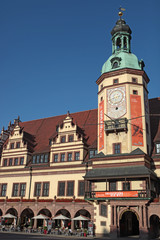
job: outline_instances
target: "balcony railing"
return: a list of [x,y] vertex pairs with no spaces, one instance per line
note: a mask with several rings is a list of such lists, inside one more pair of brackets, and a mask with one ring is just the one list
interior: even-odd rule
[[144,199],[156,198],[155,193],[149,190],[132,190],[126,191],[120,190],[117,190],[113,191],[97,191],[85,192],[85,199],[88,200],[108,199],[115,199],[119,198],[128,199]]
[[104,122],[105,125],[105,129],[106,133],[117,132],[125,131],[127,132],[128,130],[127,125],[128,121],[127,118],[120,118],[122,119],[108,120]]

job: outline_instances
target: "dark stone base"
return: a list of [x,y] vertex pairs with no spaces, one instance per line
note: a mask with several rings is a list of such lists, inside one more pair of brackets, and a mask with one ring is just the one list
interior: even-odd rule
[[147,228],[140,228],[139,231],[139,239],[147,239],[145,240],[150,239],[149,233]]

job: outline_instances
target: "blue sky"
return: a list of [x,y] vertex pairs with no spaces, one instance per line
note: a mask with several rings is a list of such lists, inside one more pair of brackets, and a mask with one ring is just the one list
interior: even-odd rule
[[3,126],[7,127],[9,122],[14,120],[19,115],[21,120],[24,121],[66,114],[69,109],[70,113],[97,108],[97,86],[95,82],[100,76],[103,63],[108,59],[111,54],[111,31],[118,19],[118,8],[121,6],[125,8],[124,18],[132,31],[131,51],[140,59],[143,59],[145,63],[145,70],[150,79],[149,88],[149,99],[160,96],[159,62],[160,48],[160,31],[159,18],[160,0],[135,0],[133,1],[123,0],[29,0],[0,0],[0,87],[1,106],[0,115],[0,132]]

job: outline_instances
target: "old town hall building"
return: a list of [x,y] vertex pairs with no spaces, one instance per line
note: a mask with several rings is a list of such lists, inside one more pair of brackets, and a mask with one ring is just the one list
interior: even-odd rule
[[[147,86],[150,81],[144,69],[144,62],[131,53],[131,30],[119,13],[120,17],[111,32],[112,38],[112,54],[104,64],[102,68],[102,73],[96,82],[98,86],[98,109],[89,110],[75,113],[69,113],[59,116],[25,122],[21,122],[20,118],[14,120],[14,123],[9,123],[8,129],[2,129],[0,137],[0,216],[10,213],[15,216],[17,225],[23,225],[27,222],[34,228],[38,227],[39,222],[32,219],[41,213],[51,219],[56,216],[62,215],[69,219],[63,222],[64,227],[68,226],[74,231],[79,228],[87,228],[89,222],[94,224],[94,231],[96,236],[109,235],[114,237],[138,235],[142,238],[159,236],[160,203],[159,199],[160,155],[160,127],[159,123],[160,105],[160,98],[148,99],[148,90]],[[84,217],[87,221],[73,221],[78,216]],[[62,222],[54,220],[54,227],[60,227]]]

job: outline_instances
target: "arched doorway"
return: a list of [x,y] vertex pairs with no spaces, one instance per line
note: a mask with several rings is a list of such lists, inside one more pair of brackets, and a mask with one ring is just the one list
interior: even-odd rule
[[151,238],[155,238],[159,237],[160,233],[159,235],[160,224],[160,221],[158,216],[156,215],[152,215],[150,218],[150,236]]
[[82,221],[77,220],[79,221],[74,221],[74,229],[82,228],[86,228],[87,230],[88,226],[88,220],[91,219],[91,214],[85,209],[80,209],[80,210],[76,212],[75,217],[74,215],[75,218],[79,216],[83,216],[89,219],[85,221],[86,220]]
[[71,220],[69,219],[71,219],[71,215],[69,211],[65,209],[62,209],[58,210],[56,214],[55,215],[55,216],[59,216],[62,215],[68,218],[68,220],[58,219],[54,220],[54,227],[56,228],[63,227],[67,228],[66,227],[70,228],[71,224]]
[[33,218],[34,217],[34,213],[33,212],[30,208],[27,208],[23,210],[20,216],[20,220],[19,225],[27,227],[30,225],[34,226],[33,225],[32,217]]
[[7,210],[6,213],[7,215],[9,213],[17,218],[13,219],[15,218],[9,218],[5,219],[5,224],[7,225],[11,225],[12,224],[16,225],[18,214],[17,210],[15,208],[11,208]]
[[[50,211],[51,210],[45,209],[41,209],[38,213],[39,216],[41,214],[46,216],[50,218],[52,217],[52,215]],[[46,223],[49,221],[47,220],[41,219],[37,219],[37,227],[40,227],[48,225]]]
[[139,220],[136,214],[134,213],[136,212],[130,211],[129,210],[122,213],[120,221],[120,234],[121,238],[123,236],[128,236],[139,235]]

